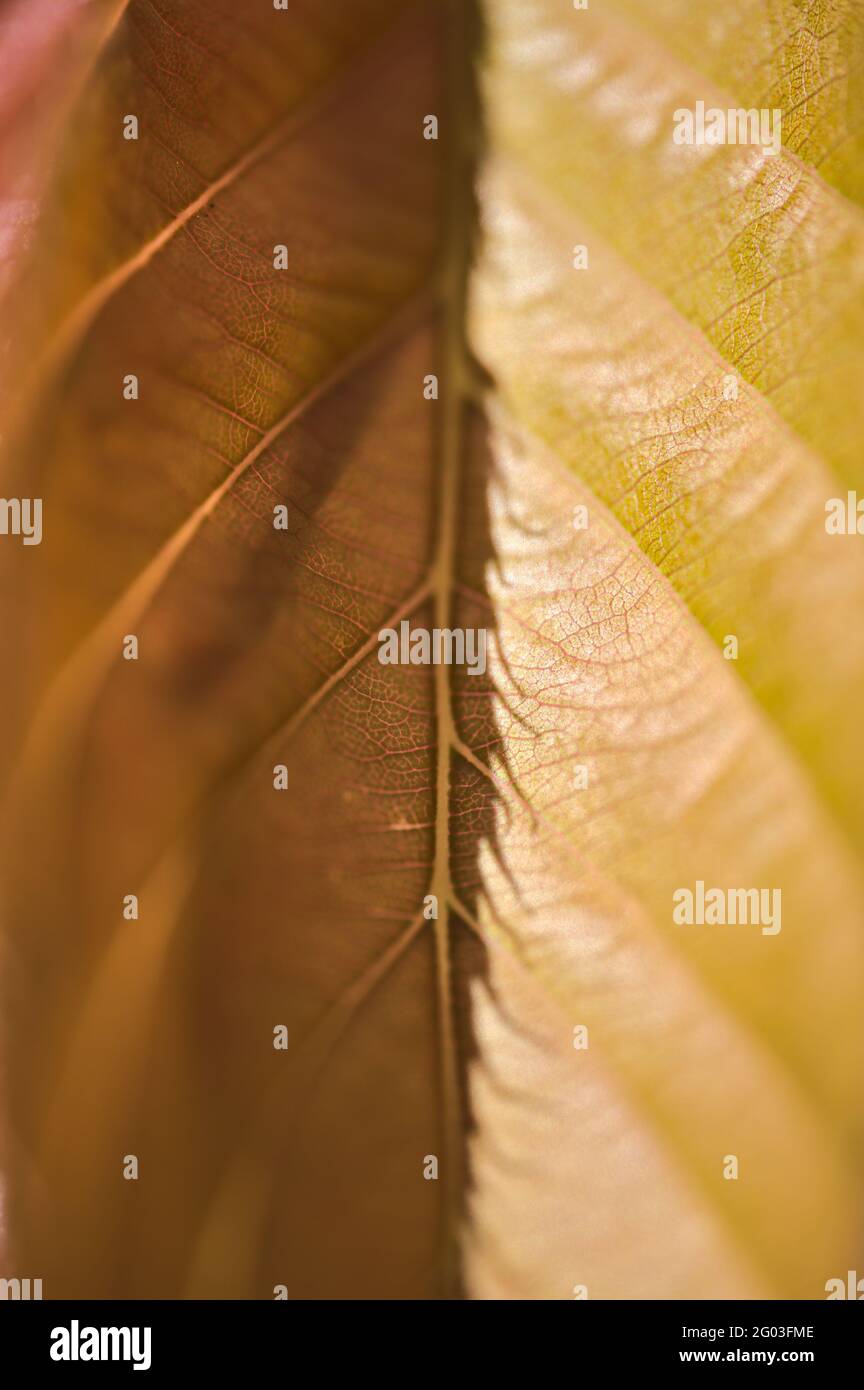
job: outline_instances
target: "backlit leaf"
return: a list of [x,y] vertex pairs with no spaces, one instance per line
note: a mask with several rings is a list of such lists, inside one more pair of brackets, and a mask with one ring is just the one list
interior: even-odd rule
[[[82,85],[34,157],[45,189],[36,233],[1,305],[10,357],[1,395],[4,493],[44,499],[41,545],[3,537],[5,649],[16,656],[2,711],[10,737],[4,840],[10,1221],[14,1267],[40,1272],[47,1296],[307,1298],[816,1298],[856,1260],[862,1080],[861,700],[864,693],[861,538],[826,533],[825,502],[860,484],[864,323],[860,24],[844,2],[724,6],[487,0],[485,53],[472,6],[459,0],[257,3],[136,0],[100,11]],[[673,112],[699,101],[781,109],[783,148],[674,145]],[[383,664],[380,632],[446,628],[483,635],[488,664]],[[677,925],[674,895],[699,884],[773,894],[770,923]]]

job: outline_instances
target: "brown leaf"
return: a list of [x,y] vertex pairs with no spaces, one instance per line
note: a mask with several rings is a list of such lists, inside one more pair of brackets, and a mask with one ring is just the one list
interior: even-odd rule
[[[46,291],[22,331],[39,341],[16,402],[16,468],[44,493],[45,537],[26,589],[34,687],[41,696],[14,794],[13,1116],[17,1127],[16,1247],[56,1293],[268,1296],[281,1283],[295,1296],[430,1296],[455,1286],[454,1239],[462,1186],[461,1003],[450,994],[469,969],[469,929],[451,922],[452,885],[473,857],[485,807],[466,798],[483,770],[463,760],[455,835],[446,833],[456,730],[447,675],[378,662],[378,630],[389,625],[448,625],[455,574],[483,585],[482,440],[466,473],[462,305],[471,201],[467,152],[453,134],[470,97],[470,44],[460,6],[368,3],[239,17],[235,5],[131,6],[70,134],[62,206],[68,256],[34,263]],[[139,141],[121,139],[123,113],[139,115]],[[122,1181],[124,1154],[139,1155],[139,1183]],[[442,140],[423,140],[423,120],[437,113]],[[138,400],[123,399],[126,372],[139,376]],[[439,375],[441,399],[423,398],[427,374]],[[125,635],[138,637],[138,662],[122,659]],[[138,921],[123,920],[125,895],[138,896]],[[440,1180],[424,1181],[426,1155],[438,1156]],[[426,895],[438,897],[438,920],[422,915]],[[273,1047],[279,1025],[290,1031],[286,1054]],[[278,765],[287,767],[288,791],[273,788]],[[50,386],[50,407],[23,419]],[[287,246],[287,270],[273,268],[277,246]],[[475,512],[464,544],[459,509]]]

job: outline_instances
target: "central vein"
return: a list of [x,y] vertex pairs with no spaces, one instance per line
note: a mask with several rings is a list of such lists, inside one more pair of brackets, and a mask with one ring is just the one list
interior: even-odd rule
[[[443,248],[442,386],[439,442],[438,529],[430,578],[435,627],[449,628],[455,575],[456,521],[463,450],[466,385],[470,378],[465,330],[465,309],[473,214],[472,149],[464,134],[472,129],[471,93],[473,52],[469,33],[470,7],[461,0],[448,0],[448,53],[447,162],[445,195],[446,221]],[[435,849],[431,889],[438,902],[438,915],[434,922],[443,1140],[442,1154],[444,1277],[446,1294],[454,1295],[458,1280],[456,1241],[463,1187],[463,1144],[459,1070],[454,1018],[450,927],[452,892],[449,837],[451,757],[458,742],[448,664],[434,666],[436,735],[436,804]]]

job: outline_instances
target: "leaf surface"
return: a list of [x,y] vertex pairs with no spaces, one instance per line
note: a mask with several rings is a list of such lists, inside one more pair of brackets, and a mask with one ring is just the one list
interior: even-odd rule
[[[457,1075],[464,1003],[452,996],[471,946],[451,945],[448,787],[455,734],[450,688],[424,669],[381,666],[377,631],[400,621],[446,625],[455,571],[482,584],[482,518],[463,548],[454,519],[470,488],[460,367],[470,184],[454,134],[472,48],[457,6],[369,3],[240,14],[235,6],[131,4],[70,131],[66,180],[54,193],[69,234],[66,264],[33,259],[46,293],[18,331],[36,344],[15,405],[12,465],[45,493],[46,536],[24,592],[36,713],[11,797],[13,998],[16,1246],[64,1293],[270,1297],[282,1283],[296,1296],[433,1296],[455,1286],[454,1241],[463,1125]],[[139,1184],[122,1181],[122,1158],[140,1157]],[[424,378],[434,371],[443,385],[438,401],[424,399]],[[126,112],[139,115],[139,140],[120,138]],[[438,113],[443,139],[422,139],[427,114]],[[126,370],[139,376],[139,399],[122,398]],[[138,663],[122,659],[125,635],[138,637]],[[428,1154],[442,1164],[439,1182],[423,1180]],[[50,408],[34,419],[31,397],[49,391]],[[122,919],[126,895],[138,897],[138,921]],[[422,917],[424,895],[439,899],[438,918]],[[274,1048],[274,1029],[289,1028],[288,1053]],[[466,857],[477,837],[464,810]],[[287,270],[273,267],[278,245],[287,246]]]
[[[851,11],[772,6],[772,28],[733,4],[700,76],[698,33],[674,3],[575,10],[546,0],[488,0],[481,254],[466,307],[478,125],[473,103],[471,7],[437,0],[273,7],[131,0],[72,115],[34,251],[5,315],[19,349],[5,396],[6,478],[45,500],[43,545],[9,551],[17,601],[6,640],[23,658],[8,722],[25,730],[6,806],[11,1212],[14,1251],[55,1296],[313,1298],[525,1298],[822,1297],[826,1279],[854,1266],[862,1055],[861,701],[864,653],[856,625],[864,579],[857,538],[825,535],[824,500],[859,476],[863,234],[854,173],[855,121]],[[787,147],[772,161],[745,149],[673,150],[669,136],[675,106],[758,90],[739,57],[750,36],[765,85],[784,105]],[[782,891],[782,931],[673,924],[672,893],[695,882]],[[379,631],[401,624],[485,630],[489,670],[379,662]],[[573,270],[573,244],[589,246],[589,271]],[[427,114],[439,114],[440,140],[422,139]]]
[[[492,0],[485,91],[490,156],[483,181],[484,253],[475,283],[471,342],[497,384],[494,501],[497,723],[512,775],[495,815],[506,822],[506,868],[481,854],[481,928],[492,936],[490,989],[476,985],[480,1056],[474,1072],[473,1227],[468,1246],[469,1289],[478,1297],[607,1297],[824,1297],[825,1281],[854,1264],[860,1205],[862,912],[861,835],[862,557],[857,537],[825,534],[825,502],[859,481],[864,246],[852,155],[860,140],[860,53],[852,6],[728,6],[710,18],[693,6],[609,4],[576,11],[548,0]],[[763,104],[784,109],[784,147],[775,159],[749,147],[676,147],[671,139],[677,107]],[[783,928],[771,937],[750,926],[675,926],[672,894],[700,882],[725,888],[772,884],[782,891]],[[589,1050],[572,1048],[575,1028],[588,1028]],[[723,1176],[729,1154],[740,1162],[738,1180]]]

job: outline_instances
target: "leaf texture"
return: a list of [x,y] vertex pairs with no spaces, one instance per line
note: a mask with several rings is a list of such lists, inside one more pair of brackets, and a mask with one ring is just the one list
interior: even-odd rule
[[[33,263],[47,290],[20,332],[40,341],[15,402],[12,465],[43,486],[48,527],[24,597],[38,706],[12,796],[11,978],[16,1246],[67,1294],[270,1297],[277,1283],[299,1296],[431,1297],[457,1286],[454,1256],[463,1120],[457,1073],[468,977],[474,952],[468,928],[452,943],[451,878],[473,853],[480,826],[467,788],[452,836],[446,833],[456,717],[449,686],[420,669],[381,666],[377,630],[400,620],[446,623],[456,575],[483,584],[482,435],[466,470],[462,304],[470,215],[469,149],[454,140],[472,46],[461,7],[372,3],[239,16],[235,6],[131,4],[70,135],[70,176],[56,194],[69,234],[69,267]],[[50,387],[51,409],[22,429],[30,394]],[[100,188],[73,174],[103,148]],[[138,113],[141,138],[123,148],[121,116]],[[464,547],[455,514],[462,505],[478,515]],[[140,1156],[140,1184],[122,1182],[124,1154]],[[139,374],[140,399],[122,399],[125,369]],[[438,113],[443,139],[423,141],[427,114]],[[139,638],[138,664],[121,659],[127,633]],[[423,399],[428,372],[443,382],[439,401]],[[127,893],[139,898],[137,924],[121,917]],[[422,1178],[427,1154],[441,1161],[438,1183]],[[274,1050],[274,1028],[289,1028],[289,1053]],[[426,893],[441,903],[437,920],[421,916]],[[273,248],[288,246],[288,271],[274,270]],[[274,767],[286,766],[288,792],[274,789]],[[274,507],[285,506],[288,530],[274,530]]]
[[[824,502],[858,480],[864,249],[848,159],[861,135],[826,82],[795,103],[783,67],[804,44],[823,55],[856,51],[850,7],[729,7],[711,20],[683,5],[609,5],[571,13],[552,3],[494,0],[485,91],[491,153],[483,184],[485,246],[474,295],[471,339],[498,387],[494,517],[497,721],[519,796],[504,791],[496,816],[508,818],[506,872],[484,860],[482,929],[493,935],[492,994],[477,986],[481,1047],[473,1087],[478,1118],[469,1285],[478,1297],[570,1297],[577,1286],[593,1297],[823,1297],[826,1279],[855,1263],[860,1209],[862,907],[860,857],[861,556],[855,538],[826,535]],[[787,117],[777,159],[750,148],[674,146],[673,110],[694,104],[747,105],[770,88]],[[673,892],[698,881],[726,886],[769,883],[782,889],[783,928],[774,938],[745,927],[680,927],[672,922]],[[567,1034],[587,1026],[591,1049],[574,1053]],[[543,1183],[528,1233],[516,1217]],[[515,959],[535,983],[511,993]],[[829,75],[851,85],[858,69],[838,62]],[[817,75],[805,62],[796,80],[807,94]],[[728,1154],[741,1162],[738,1181],[723,1178]],[[574,270],[575,246],[588,248],[587,270]],[[738,639],[737,661],[722,660],[729,635]],[[542,996],[560,1006],[552,1029]]]
[[[104,46],[67,122],[32,247],[2,310],[14,351],[2,393],[4,489],[44,497],[43,544],[3,549],[11,604],[4,639],[21,661],[3,703],[14,763],[5,804],[4,1000],[8,1021],[10,1228],[15,1261],[42,1274],[47,1296],[384,1298],[813,1298],[860,1257],[862,899],[860,548],[824,531],[824,501],[859,481],[864,263],[860,176],[860,27],[845,3],[731,5],[709,22],[678,0],[572,8],[549,0],[487,0],[485,57],[472,5],[444,0],[237,6],[227,0],[131,0],[102,31]],[[783,108],[783,151],[674,148],[669,135],[676,106],[727,99]],[[782,931],[674,924],[672,894],[697,882],[781,891]],[[489,669],[381,663],[379,632],[483,629]],[[474,192],[481,139],[474,74],[482,75],[486,150]],[[573,244],[589,247],[589,270],[574,270]],[[470,278],[475,211],[483,237]]]

